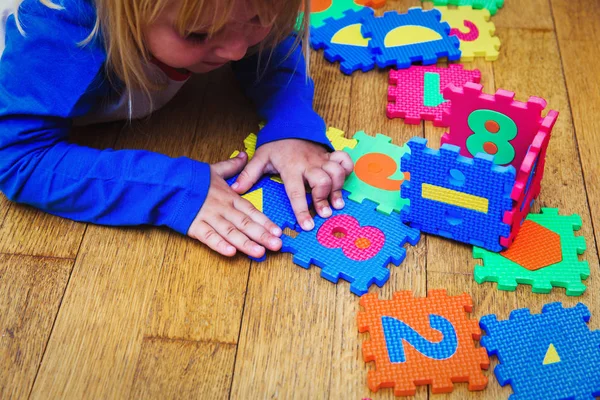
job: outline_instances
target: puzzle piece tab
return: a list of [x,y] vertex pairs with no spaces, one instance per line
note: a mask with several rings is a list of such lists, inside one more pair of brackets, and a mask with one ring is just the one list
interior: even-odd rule
[[513,208],[513,202],[509,195],[515,179],[515,172],[513,166],[503,167],[494,165],[491,156],[480,154],[473,159],[460,156],[458,147],[444,144],[438,151],[426,147],[427,140],[420,138],[413,138],[407,143],[411,151],[403,156],[401,162],[401,171],[410,173],[410,181],[406,181],[402,184],[401,195],[410,201],[410,205],[405,207],[401,213],[403,220],[421,231],[438,235],[495,251],[501,251],[500,237],[508,237],[511,227],[502,221],[505,214]]
[[446,22],[440,22],[441,13],[435,9],[425,11],[419,7],[409,9],[408,13],[400,14],[396,11],[387,11],[383,16],[364,19],[362,30],[364,38],[371,39],[367,44],[375,54],[376,65],[381,68],[392,66],[398,68],[408,68],[413,62],[421,62],[425,65],[435,64],[441,57],[447,57],[449,61],[458,60],[461,55],[458,38],[449,35],[450,27]]
[[343,17],[339,18],[329,18],[325,20],[325,25],[311,31],[310,40],[312,47],[316,50],[325,49],[324,54],[325,58],[330,62],[340,62],[340,68],[342,72],[349,75],[359,69],[365,72],[374,68],[375,64],[374,55],[369,47],[369,43],[370,39],[364,37],[361,32],[364,22],[373,18],[373,9],[366,7],[358,11],[352,10],[346,10]]
[[587,323],[591,316],[587,307],[581,303],[571,308],[563,308],[561,303],[550,303],[543,306],[541,314],[531,314],[527,308],[512,311],[508,320],[498,321],[496,315],[484,316],[479,323],[488,336],[481,337],[481,345],[485,347],[489,355],[497,355],[499,362],[494,371],[500,385],[511,384],[514,393],[510,398],[519,399],[558,399],[591,400],[600,395],[600,330],[590,331]]
[[468,82],[480,83],[481,75],[480,70],[464,70],[461,64],[453,64],[446,68],[439,68],[435,66],[413,66],[407,69],[399,70],[390,69],[389,80],[387,114],[388,118],[404,118],[404,122],[410,124],[418,124],[423,120],[433,121],[434,126],[445,126],[442,121],[442,114],[450,108],[450,102],[444,100],[441,92],[448,85],[462,86]]
[[[418,243],[420,236],[418,231],[403,225],[398,214],[387,216],[375,211],[375,204],[366,200],[362,203],[348,201],[342,210],[333,210],[333,215],[327,219],[315,216],[315,228],[310,231],[300,230],[295,238],[286,235],[282,236],[283,246],[281,251],[294,254],[293,262],[307,269],[313,264],[321,268],[321,277],[336,283],[341,278],[351,283],[350,288],[351,292],[360,296],[367,292],[370,286],[374,283],[380,287],[389,279],[390,272],[386,267],[390,262],[397,266],[405,259],[406,251],[403,247],[407,242],[414,246]],[[348,200],[346,191],[343,197]]]
[[[484,266],[475,266],[474,277],[478,283],[489,281],[498,283],[498,289],[511,291],[515,290],[518,284],[531,284],[533,293],[549,293],[553,287],[564,287],[568,296],[579,296],[585,292],[586,286],[581,282],[590,276],[589,264],[585,261],[579,261],[578,255],[583,254],[586,248],[584,236],[575,236],[574,231],[579,230],[582,224],[581,219],[578,215],[574,214],[570,216],[558,215],[558,209],[542,208],[541,214],[529,214],[514,242],[509,249],[501,253],[493,253],[477,247],[473,249],[473,257],[483,259]],[[551,236],[549,240],[546,231],[555,234],[558,238],[557,244]],[[558,260],[554,255],[558,250]]]
[[406,179],[406,175],[401,171],[399,163],[402,156],[410,150],[406,145],[401,147],[391,143],[391,138],[378,133],[375,137],[367,135],[364,131],[358,131],[353,138],[359,142],[354,149],[344,149],[351,157],[354,163],[354,170],[347,178],[343,188],[348,191],[350,200],[361,203],[365,198],[378,204],[377,210],[388,215],[394,211],[400,212],[404,206],[408,204],[408,200],[401,197],[399,192],[402,182]]
[[373,293],[361,297],[360,304],[365,310],[358,313],[358,328],[360,332],[369,332],[370,338],[363,343],[363,357],[365,362],[375,361],[376,369],[368,371],[368,386],[373,391],[393,387],[395,396],[410,396],[416,394],[416,385],[424,385],[431,384],[433,393],[447,393],[453,391],[453,382],[469,382],[468,390],[483,390],[487,385],[487,378],[480,370],[489,368],[489,359],[484,348],[475,347],[475,341],[479,340],[481,333],[476,320],[469,319],[466,313],[472,312],[473,305],[470,295],[448,296],[445,290],[431,290],[426,298],[415,298],[410,291],[395,292],[392,300],[381,300]]
[[457,6],[470,6],[474,9],[485,9],[489,10],[492,16],[496,14],[499,8],[502,8],[504,4],[504,0],[421,0],[424,1],[433,1],[435,7],[442,6],[452,5]]
[[386,4],[386,0],[355,0],[356,3],[362,5],[373,8],[377,9],[382,7]]
[[497,60],[501,43],[499,38],[494,35],[496,29],[494,23],[490,22],[490,12],[486,9],[475,10],[469,6],[463,6],[456,9],[450,9],[447,7],[436,7],[442,14],[442,21],[447,23],[451,26],[450,36],[455,36],[460,40],[461,62],[466,62],[473,61],[475,57],[485,57],[485,61],[493,61]]

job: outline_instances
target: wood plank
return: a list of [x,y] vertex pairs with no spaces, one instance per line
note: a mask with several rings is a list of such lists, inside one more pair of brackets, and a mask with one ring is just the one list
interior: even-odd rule
[[0,398],[9,398],[14,399],[27,398],[33,384],[57,313],[59,309],[73,263],[72,261],[62,259],[0,254]]
[[[548,109],[560,110],[560,116],[553,131],[548,150],[545,174],[540,195],[535,210],[539,207],[555,207],[560,209],[561,214],[577,213],[582,217],[583,225],[578,234],[586,237],[588,249],[583,258],[589,261],[592,273],[586,282],[589,290],[579,299],[596,309],[600,308],[600,302],[593,301],[599,290],[600,281],[594,271],[598,271],[598,256],[594,239],[589,206],[587,200],[579,155],[577,151],[573,121],[567,91],[564,80],[558,79],[562,74],[559,50],[554,32],[546,32],[512,29],[501,29],[500,33],[508,44],[506,56],[500,59],[494,64],[496,84],[499,88],[506,88],[517,93],[517,97],[524,101],[531,94],[548,100]],[[527,68],[523,68],[522,59],[528,59]],[[553,289],[558,292],[564,293],[564,289]]]
[[140,399],[180,399],[185,398],[228,399],[233,366],[236,350],[236,345],[219,342],[204,342],[181,340],[174,340],[152,337],[144,337],[139,362],[135,375],[134,382],[129,398]]
[[[496,15],[492,17],[492,22],[499,28],[527,29],[536,30],[554,30],[552,15],[548,0],[529,0],[526,5],[521,2],[505,2],[505,6],[498,11]],[[503,41],[502,35],[500,38]]]
[[[162,266],[170,232],[166,229],[89,226],[79,252],[69,286],[32,393],[33,398],[48,397],[88,397],[120,398],[131,390],[145,327],[152,299]],[[164,109],[154,115],[152,122],[145,120],[133,123],[131,127],[124,131],[115,148],[145,148],[172,156],[189,155],[190,144],[194,140],[196,120],[185,116],[193,115],[203,105],[197,94],[203,83],[199,80],[199,84],[191,83]]]
[[[11,204],[10,208],[3,212],[3,207],[9,203],[4,196],[0,196],[0,253],[22,254],[46,257],[75,258],[85,230],[86,224],[50,215],[29,206],[18,204]],[[106,148],[113,145],[118,134],[121,124],[104,124],[93,127],[80,128],[74,129],[70,139],[75,143],[96,148]]]
[[[585,186],[595,234],[597,252],[600,239],[600,181],[597,177],[600,173],[600,144],[597,139],[600,126],[597,116],[600,115],[600,87],[597,78],[600,72],[600,67],[595,63],[586,61],[591,54],[597,54],[600,49],[600,45],[596,39],[596,35],[600,30],[600,6],[597,2],[571,1],[556,1],[551,2],[555,20],[557,37],[561,57],[563,70],[573,116],[573,122],[585,180]],[[589,252],[594,250],[593,244],[588,242]]]
[[0,228],[1,228],[4,222],[5,218],[8,213],[11,204],[8,199],[3,195],[5,194],[0,193]]

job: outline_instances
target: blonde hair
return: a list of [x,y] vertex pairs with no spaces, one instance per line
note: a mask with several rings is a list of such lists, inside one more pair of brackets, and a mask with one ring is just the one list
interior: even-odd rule
[[[151,60],[144,42],[143,31],[144,26],[153,22],[173,0],[94,0],[97,12],[96,23],[90,35],[80,45],[85,45],[96,38],[98,34],[102,34],[107,54],[107,68],[109,77],[113,74],[123,82],[128,91],[134,88],[140,89],[149,95],[150,91],[160,87],[147,76],[143,65]],[[302,38],[307,39],[310,4],[310,0],[248,0],[258,14],[260,21],[273,26],[269,35],[258,47],[261,58],[265,49],[270,49],[269,58],[275,45],[290,35],[296,26],[298,31],[295,47]],[[228,20],[237,0],[177,0],[180,6],[176,22],[178,33],[183,36],[198,27],[201,18],[211,4],[217,3],[219,7],[213,7],[213,23],[210,28],[209,35],[221,29]],[[38,0],[49,8],[60,10],[64,8],[50,0]],[[304,49],[308,72],[308,40],[303,40]],[[302,3],[304,7],[304,17],[298,22],[298,16]],[[19,26],[20,33],[25,34],[24,30]],[[17,5],[23,0],[17,0]]]

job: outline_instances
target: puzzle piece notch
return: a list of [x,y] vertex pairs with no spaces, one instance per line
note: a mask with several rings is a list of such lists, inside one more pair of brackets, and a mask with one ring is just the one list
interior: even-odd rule
[[[490,12],[486,9],[475,10],[470,6],[461,6],[456,9],[450,9],[447,7],[436,7],[442,14],[442,21],[448,23],[452,28],[449,35],[458,37],[460,41],[461,62],[469,62],[473,61],[475,57],[485,57],[485,61],[495,61],[498,57],[501,44],[500,40],[495,34],[496,29],[494,24],[490,20]],[[468,32],[464,32],[466,28]]]
[[310,38],[311,46],[316,50],[324,49],[324,56],[330,63],[340,62],[340,68],[343,73],[349,75],[359,69],[365,72],[369,71],[375,67],[375,59],[368,45],[369,39],[365,38],[361,32],[363,24],[367,21],[373,18],[374,13],[371,8],[365,7],[358,11],[352,10],[346,10],[343,17],[338,19],[330,18],[326,18],[324,26],[312,30]]
[[421,0],[424,1],[433,1],[434,6],[445,6],[450,5],[459,6],[470,6],[474,9],[485,9],[489,10],[492,16],[496,14],[499,8],[502,8],[504,4],[504,0]]
[[[442,119],[443,112],[449,109],[451,103],[443,100],[441,90],[450,84],[461,86],[468,82],[480,83],[481,77],[480,70],[464,70],[461,64],[452,64],[447,68],[439,68],[435,66],[412,66],[408,69],[398,70],[390,69],[389,80],[387,114],[388,118],[403,118],[405,123],[412,124],[418,124],[423,120],[433,121],[434,126],[445,126]],[[443,102],[436,106],[431,107],[424,104],[427,96],[432,97],[442,97]],[[428,82],[431,78],[431,73],[439,77],[437,84]]]
[[[282,238],[283,244],[281,251],[294,254],[293,262],[304,268],[309,268],[311,264],[321,268],[321,276],[336,284],[340,278],[350,282],[350,291],[359,296],[364,295],[373,283],[380,287],[389,279],[390,271],[386,268],[388,264],[398,265],[405,259],[406,251],[403,246],[407,243],[414,245],[418,243],[420,236],[419,232],[402,224],[399,215],[395,213],[387,216],[377,212],[375,203],[366,200],[361,203],[347,201],[343,210],[333,210],[333,214],[328,220],[316,215],[314,219],[316,228],[310,231],[300,231],[295,238],[284,234]],[[366,227],[374,227],[383,234],[384,243],[376,242],[380,237],[375,240],[366,231],[366,237],[355,237],[351,234],[346,235],[345,240],[334,240],[340,247],[328,247],[332,242],[324,242],[321,230],[326,222],[333,219],[335,223],[339,223],[337,218],[343,216],[347,219],[351,219],[360,226],[360,230]],[[376,245],[381,248],[376,254],[363,261],[350,258],[343,253],[350,251],[352,247],[356,247],[363,251],[369,251],[370,245]],[[343,232],[343,226],[335,227],[327,226],[329,233],[338,231]],[[348,200],[348,193],[343,191],[344,200]]]
[[506,258],[500,254],[493,253],[477,247],[472,250],[474,258],[483,259],[483,266],[475,266],[474,277],[477,283],[490,282],[497,282],[497,288],[501,290],[514,291],[518,284],[527,284],[532,286],[533,293],[550,293],[553,287],[565,287],[567,296],[578,296],[583,294],[587,287],[581,282],[590,276],[590,269],[587,261],[580,261],[578,256],[584,253],[586,248],[585,238],[581,236],[575,236],[574,231],[580,230],[582,222],[580,217],[576,214],[568,216],[559,214],[558,209],[548,208],[542,208],[540,214],[529,214],[527,220],[540,225],[560,235],[561,249],[561,262],[533,271],[529,270]]
[[[540,314],[533,314],[526,308],[512,311],[508,320],[499,321],[494,314],[482,317],[480,325],[487,335],[481,338],[481,345],[485,347],[490,356],[497,355],[499,362],[494,371],[500,385],[511,384],[514,393],[511,397],[522,399],[555,398],[584,399],[592,399],[600,394],[600,330],[590,331],[588,325],[591,315],[588,309],[582,302],[571,308],[563,308],[560,302],[545,304]],[[552,345],[559,356],[560,361],[551,363],[543,363]]]
[[459,147],[444,144],[439,150],[427,149],[427,140],[416,137],[407,142],[411,152],[403,156],[401,162],[401,171],[410,173],[410,180],[403,183],[401,189],[402,196],[410,201],[410,205],[405,207],[401,213],[402,219],[416,229],[494,251],[501,251],[500,238],[509,236],[510,226],[503,221],[503,215],[514,207],[509,193],[514,185],[515,172],[513,167],[500,167],[493,164],[492,157],[480,154],[473,158],[467,158],[459,155]]
[[409,151],[407,146],[398,146],[392,143],[392,138],[382,134],[377,134],[373,137],[360,130],[352,137],[358,142],[354,149],[345,148],[355,164],[355,169],[347,178],[344,184],[344,189],[348,191],[350,200],[360,203],[366,199],[377,203],[377,210],[387,215],[393,212],[400,212],[409,202],[399,195],[399,189],[406,176],[401,170],[398,162],[405,153]]
[[[474,341],[479,340],[481,333],[476,320],[469,319],[466,314],[472,312],[473,304],[470,296],[465,293],[459,296],[448,296],[445,290],[430,290],[426,298],[417,298],[409,291],[394,292],[392,300],[380,300],[374,292],[361,297],[360,304],[364,310],[359,312],[357,318],[359,332],[369,332],[370,338],[363,343],[363,358],[365,362],[375,361],[376,369],[368,372],[368,386],[373,391],[377,391],[381,388],[393,387],[395,396],[415,395],[416,385],[431,384],[433,393],[447,393],[453,391],[453,382],[469,382],[468,390],[483,390],[487,384],[487,378],[480,370],[489,368],[489,359],[484,348],[476,347]],[[458,340],[452,343],[456,348],[453,355],[447,358],[447,354],[428,355],[418,350],[416,345],[406,338],[399,337],[391,341],[384,331],[383,317],[390,317],[400,321],[416,331],[423,341],[433,346],[439,343],[448,343],[449,338],[431,326],[431,316],[438,316],[450,323]],[[405,362],[391,362],[390,346],[393,354],[401,349],[405,356]]]
[[362,27],[363,37],[371,39],[368,45],[375,55],[375,64],[382,69],[390,66],[400,69],[409,67],[413,62],[420,62],[424,65],[435,64],[441,57],[447,57],[449,61],[458,60],[461,55],[458,38],[449,36],[450,26],[446,23],[440,22],[441,13],[435,9],[425,11],[418,7],[412,7],[404,14],[400,14],[396,11],[389,11],[380,17],[372,17],[365,20]]

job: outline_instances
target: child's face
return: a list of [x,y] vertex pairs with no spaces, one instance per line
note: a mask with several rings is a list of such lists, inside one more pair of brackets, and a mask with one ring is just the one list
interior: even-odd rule
[[206,33],[212,20],[213,13],[210,9],[206,14],[206,25],[192,32],[186,37],[181,37],[175,27],[175,23],[179,7],[177,5],[178,1],[174,0],[173,5],[163,12],[154,23],[147,26],[144,30],[145,41],[151,54],[162,63],[175,68],[185,69],[195,73],[205,73],[217,68],[231,61],[239,60],[244,57],[249,47],[253,46],[264,40],[271,30],[271,26],[262,26],[255,11],[251,10],[244,0],[238,0],[229,19],[223,27],[208,39]]

